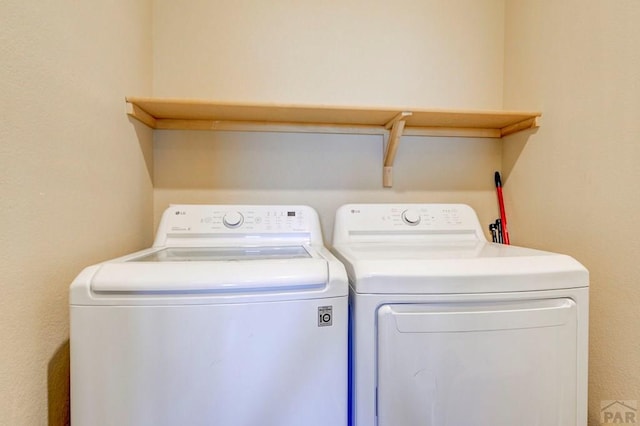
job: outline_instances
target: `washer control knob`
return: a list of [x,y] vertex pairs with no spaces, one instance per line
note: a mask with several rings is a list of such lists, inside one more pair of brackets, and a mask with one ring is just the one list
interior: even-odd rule
[[408,209],[408,210],[403,211],[401,215],[402,219],[406,224],[414,226],[419,224],[421,219],[418,211],[412,209]]
[[236,228],[242,225],[244,219],[243,215],[239,212],[232,212],[225,214],[223,218],[223,224],[228,228]]

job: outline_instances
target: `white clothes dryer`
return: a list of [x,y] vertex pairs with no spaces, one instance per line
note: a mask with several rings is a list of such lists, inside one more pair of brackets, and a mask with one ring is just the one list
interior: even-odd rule
[[334,252],[345,264],[350,283],[351,347],[350,392],[351,424],[355,426],[410,426],[586,426],[587,419],[588,271],[579,263],[569,256],[487,242],[475,213],[469,206],[457,204],[351,204],[337,210],[334,233]]
[[152,248],[84,269],[70,287],[71,414],[73,426],[213,426],[254,426],[347,425],[347,376],[348,284],[344,268],[323,245],[318,217],[313,209],[305,206],[175,205],[165,210]]

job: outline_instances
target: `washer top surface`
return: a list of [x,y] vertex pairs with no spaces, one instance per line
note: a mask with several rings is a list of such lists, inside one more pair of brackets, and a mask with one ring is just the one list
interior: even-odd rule
[[241,261],[275,259],[303,259],[311,257],[310,253],[302,246],[251,246],[247,247],[170,247],[155,251],[149,254],[128,260],[130,262],[175,262],[222,261]]
[[[582,265],[569,256],[526,248],[487,242],[475,213],[469,206],[456,204],[408,204],[396,205],[378,204],[372,205],[361,204],[343,206],[337,211],[334,253],[345,264],[352,288],[357,293],[384,294],[448,294],[533,291],[588,287],[588,273]],[[410,221],[405,220],[408,211],[414,213],[408,214]]]
[[208,205],[172,205],[163,214],[153,247],[86,268],[71,286],[70,299],[72,304],[89,305],[123,304],[218,303],[234,303],[258,301],[293,300],[346,296],[348,289],[345,269],[323,244],[317,212],[308,206]]

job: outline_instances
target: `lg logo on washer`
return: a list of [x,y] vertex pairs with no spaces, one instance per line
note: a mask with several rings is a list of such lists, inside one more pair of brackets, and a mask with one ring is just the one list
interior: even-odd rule
[[322,306],[318,307],[318,327],[332,326],[332,306]]

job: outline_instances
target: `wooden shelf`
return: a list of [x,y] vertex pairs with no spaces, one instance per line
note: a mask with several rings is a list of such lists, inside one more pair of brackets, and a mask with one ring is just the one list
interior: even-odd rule
[[384,186],[391,186],[391,172],[400,137],[404,135],[455,137],[499,138],[524,130],[537,127],[536,119],[542,115],[538,112],[433,110],[416,108],[364,107],[313,105],[249,104],[183,99],[126,97],[127,113],[153,129],[255,131],[355,134],[379,134],[385,136],[386,143],[384,165]]

